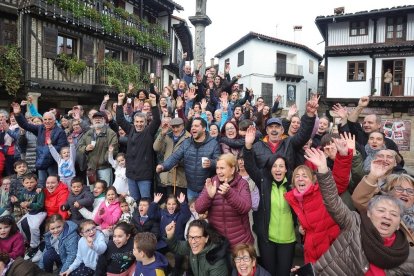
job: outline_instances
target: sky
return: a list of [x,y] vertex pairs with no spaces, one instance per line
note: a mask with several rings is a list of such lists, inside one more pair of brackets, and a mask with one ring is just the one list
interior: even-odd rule
[[[205,58],[208,64],[210,59],[230,45],[251,31],[270,36],[294,42],[294,37],[293,26],[298,25],[303,26],[300,41],[297,42],[305,45],[322,55],[324,52],[324,42],[315,23],[315,18],[320,15],[325,16],[333,14],[336,7],[345,7],[345,13],[352,13],[360,11],[368,11],[373,9],[388,8],[398,6],[414,4],[406,0],[394,0],[390,1],[380,0],[373,1],[367,0],[316,0],[312,1],[298,0],[279,1],[275,0],[258,0],[254,1],[240,0],[207,0],[207,14],[212,21],[212,24],[206,27],[206,56]],[[196,0],[173,0],[177,3],[184,7],[184,11],[177,12],[173,13],[180,18],[186,19],[194,38],[194,28],[188,20],[188,16],[193,16],[195,12]]]

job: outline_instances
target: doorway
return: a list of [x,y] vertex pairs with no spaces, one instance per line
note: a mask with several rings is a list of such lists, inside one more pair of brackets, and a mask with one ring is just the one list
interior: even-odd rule
[[[382,69],[382,91],[381,96],[404,96],[404,89],[405,67],[405,59],[399,59],[397,60],[383,60]],[[389,68],[392,75],[392,79],[389,85],[385,82],[386,80],[385,74]]]

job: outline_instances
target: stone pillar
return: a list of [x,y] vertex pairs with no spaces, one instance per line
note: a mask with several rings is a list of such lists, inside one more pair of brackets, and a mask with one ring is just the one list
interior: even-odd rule
[[203,65],[201,69],[204,74],[205,66],[205,27],[211,24],[212,22],[206,14],[206,4],[207,0],[196,0],[196,15],[188,18],[195,28],[194,54],[194,65],[197,66],[201,62]]

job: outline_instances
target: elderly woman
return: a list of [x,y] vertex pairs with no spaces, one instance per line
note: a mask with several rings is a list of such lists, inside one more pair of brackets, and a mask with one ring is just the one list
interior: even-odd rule
[[270,276],[272,275],[257,263],[257,255],[253,246],[251,245],[241,243],[237,245],[233,250],[232,254],[235,267],[232,272],[232,276]]
[[188,255],[191,268],[194,276],[228,276],[228,268],[226,260],[228,247],[228,242],[226,241],[211,228],[205,220],[193,220],[189,226],[187,236],[187,241],[179,241],[174,238],[175,226],[175,221],[166,226],[167,243],[169,247],[175,254]]
[[391,196],[377,196],[369,202],[366,212],[357,213],[349,210],[339,197],[335,183],[326,163],[326,157],[322,151],[315,149],[308,149],[306,158],[316,166],[318,170],[317,177],[326,208],[332,217],[341,228],[341,234],[324,255],[314,265],[315,274],[320,275],[412,275],[414,268],[414,249],[410,248],[403,232],[399,230],[403,208],[401,201]]
[[[386,167],[382,165],[384,161],[378,160],[371,161],[371,170],[369,174],[363,178],[354,191],[352,197],[355,207],[361,212],[365,210],[370,199],[376,194],[381,193],[389,194],[394,197],[400,199],[404,205],[405,209],[401,223],[401,228],[405,233],[410,244],[414,247],[414,179],[407,174],[391,174],[386,177],[387,171]],[[382,189],[378,185],[376,179],[385,179],[385,184]]]
[[237,173],[237,159],[233,154],[229,153],[220,156],[217,162],[216,169],[216,175],[212,178],[206,180],[205,186],[195,204],[196,211],[200,214],[208,211],[210,224],[222,235],[228,239],[232,247],[239,243],[246,243],[253,244],[254,240],[250,227],[249,218],[248,214],[252,206],[251,196],[248,182]]

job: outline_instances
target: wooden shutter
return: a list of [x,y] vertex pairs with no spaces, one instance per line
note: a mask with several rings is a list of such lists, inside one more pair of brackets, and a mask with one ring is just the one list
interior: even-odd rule
[[94,42],[92,39],[85,37],[84,37],[82,41],[82,56],[81,56],[85,61],[87,66],[93,66],[94,62]]
[[52,27],[44,26],[43,39],[43,56],[46,58],[52,58],[52,59],[56,58],[57,54],[57,39],[58,33],[57,29]]
[[97,44],[97,62],[99,63],[103,63],[105,55],[105,46],[103,42],[101,42]]

